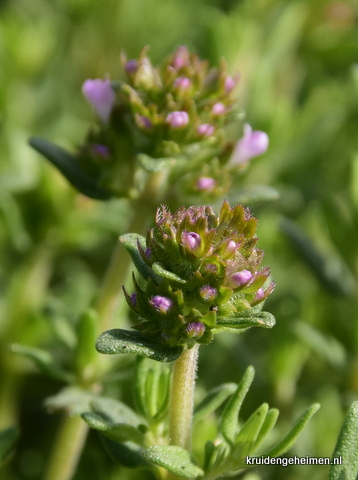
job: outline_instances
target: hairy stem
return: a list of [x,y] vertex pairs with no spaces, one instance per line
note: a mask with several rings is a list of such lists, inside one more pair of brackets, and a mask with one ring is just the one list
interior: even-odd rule
[[88,432],[88,427],[80,416],[71,417],[66,414],[57,436],[49,461],[47,469],[45,473],[44,480],[70,480],[74,475]]
[[170,444],[182,447],[190,451],[191,447],[191,436],[193,412],[194,392],[197,366],[198,350],[199,345],[197,343],[193,348],[184,350],[182,354],[175,362],[173,367],[172,380],[170,399],[170,427],[169,431],[170,439]]

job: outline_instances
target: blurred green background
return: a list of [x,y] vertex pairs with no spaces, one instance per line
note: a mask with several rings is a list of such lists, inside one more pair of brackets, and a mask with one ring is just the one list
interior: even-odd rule
[[[27,143],[30,136],[40,135],[71,150],[81,141],[95,117],[80,91],[86,78],[121,77],[119,54],[123,48],[130,59],[137,56],[144,45],[150,45],[149,55],[155,65],[179,45],[185,45],[215,65],[225,56],[231,72],[240,71],[239,101],[252,127],[268,132],[271,144],[266,155],[254,160],[243,184],[266,184],[279,190],[280,198],[268,204],[255,204],[251,210],[259,219],[258,236],[277,287],[264,308],[276,316],[277,324],[273,331],[253,329],[239,336],[220,335],[210,347],[203,347],[199,367],[198,393],[223,381],[238,381],[249,363],[256,368],[256,379],[243,409],[246,416],[264,401],[281,410],[277,430],[283,435],[304,408],[315,401],[323,405],[289,455],[331,456],[347,408],[358,395],[358,308],[357,295],[358,265],[358,6],[355,1],[293,0],[58,0],[0,0],[0,430],[16,423],[22,432],[16,449],[0,474],[3,480],[40,479],[60,416],[47,414],[44,399],[57,393],[63,384],[39,373],[31,362],[8,352],[13,342],[49,348],[60,362],[66,363],[66,343],[70,343],[72,325],[93,297],[117,239],[127,228],[127,205],[125,200],[114,200],[104,204],[81,197]],[[104,454],[95,432],[91,432],[75,479],[99,480],[140,477],[120,469]],[[250,480],[286,479],[327,479],[326,466],[268,466],[235,477]],[[121,380],[126,391],[132,373],[124,371]]]

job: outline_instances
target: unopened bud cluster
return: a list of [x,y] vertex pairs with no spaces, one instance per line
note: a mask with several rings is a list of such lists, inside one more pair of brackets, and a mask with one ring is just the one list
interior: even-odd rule
[[251,216],[249,211],[240,205],[233,208],[225,201],[217,218],[210,206],[181,208],[172,214],[163,206],[157,210],[156,223],[155,227],[148,231],[145,248],[138,241],[138,252],[150,272],[144,290],[135,280],[135,292],[130,295],[125,291],[126,298],[129,305],[139,317],[141,321],[134,327],[144,334],[169,345],[186,345],[190,348],[197,342],[206,344],[211,341],[214,333],[220,330],[220,318],[238,318],[264,301],[274,288],[273,282],[268,285],[269,268],[260,268],[264,253],[256,247],[258,239],[256,235],[257,220]]
[[[115,196],[132,195],[139,187],[137,171],[141,168],[148,171],[156,171],[156,164],[167,158],[171,174],[171,189],[173,194],[173,184],[179,193],[204,194],[217,196],[227,192],[236,176],[247,166],[250,159],[265,152],[268,146],[267,133],[252,130],[249,124],[242,125],[239,119],[234,92],[239,76],[230,76],[226,70],[226,65],[223,60],[218,69],[209,68],[208,62],[200,60],[197,55],[190,53],[186,47],[182,46],[169,56],[160,68],[154,68],[144,49],[137,60],[128,60],[123,53],[121,59],[127,82],[112,82],[108,79],[87,80],[83,86],[83,93],[94,109],[100,121],[98,128],[92,129],[78,153],[77,158],[82,168]],[[227,139],[225,126],[237,121],[237,138]]]

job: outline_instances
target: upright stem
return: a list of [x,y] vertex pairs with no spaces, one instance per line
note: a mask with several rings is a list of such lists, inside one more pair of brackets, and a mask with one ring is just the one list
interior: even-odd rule
[[190,451],[191,447],[191,436],[194,400],[194,391],[197,367],[198,349],[199,345],[197,343],[193,348],[184,350],[182,354],[175,362],[173,367],[172,380],[170,399],[170,427],[169,425],[170,444],[182,447]]
[[56,442],[52,450],[52,454],[50,458],[48,468],[45,474],[44,480],[67,480],[72,478],[78,463],[86,438],[88,430],[88,427],[80,416],[70,417],[66,414],[57,437]]

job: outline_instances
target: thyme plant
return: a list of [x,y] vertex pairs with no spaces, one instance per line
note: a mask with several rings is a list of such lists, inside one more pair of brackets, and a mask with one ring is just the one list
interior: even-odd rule
[[[257,221],[246,207],[236,203],[232,208],[226,200],[235,191],[235,199],[267,200],[275,193],[264,187],[243,191],[241,179],[252,158],[264,153],[268,146],[268,134],[252,129],[237,106],[235,91],[239,76],[228,74],[224,60],[216,70],[182,45],[159,66],[153,67],[145,47],[137,60],[120,57],[127,81],[113,81],[108,78],[85,80],[82,92],[96,113],[97,122],[73,154],[41,138],[32,138],[30,144],[50,161],[79,192],[94,199],[126,198],[131,217],[129,232],[121,236],[96,297],[79,319],[70,361],[65,367],[56,361],[49,352],[20,345],[13,346],[14,352],[31,357],[43,372],[66,383],[66,387],[47,401],[48,408],[65,410],[63,425],[58,434],[45,476],[46,480],[69,480],[73,477],[89,427],[100,432],[104,446],[116,460],[126,467],[146,469],[157,479],[197,478],[211,480],[248,468],[247,457],[257,455],[280,456],[290,448],[318,406],[314,405],[307,409],[286,436],[270,448],[266,441],[278,417],[278,411],[264,403],[245,421],[239,418],[240,408],[254,378],[254,368],[249,366],[240,383],[226,383],[215,388],[197,406],[193,403],[199,348],[210,348],[215,335],[223,331],[238,333],[252,327],[273,328],[276,319],[262,310],[265,300],[275,289],[268,267],[262,267],[263,253],[257,246]],[[133,406],[106,395],[106,383],[121,367],[121,361],[114,354],[136,356],[133,380]],[[192,442],[192,428],[214,413],[217,420],[216,437]],[[129,290],[130,257],[138,271]],[[119,297],[122,324],[113,323]],[[134,328],[128,328],[128,318],[135,316]]]

